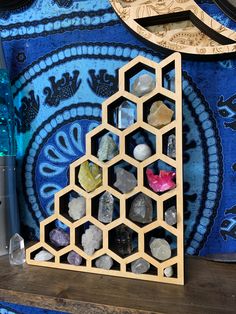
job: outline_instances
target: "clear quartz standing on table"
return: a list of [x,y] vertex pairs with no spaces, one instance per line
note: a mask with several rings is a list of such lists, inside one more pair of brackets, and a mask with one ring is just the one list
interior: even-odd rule
[[127,128],[131,125],[135,123],[136,115],[136,111],[135,109],[129,102],[125,101],[117,108],[117,126],[119,129],[123,129]]
[[9,251],[9,261],[11,265],[21,265],[25,263],[25,248],[24,239],[17,233],[15,234],[14,234],[10,240]]

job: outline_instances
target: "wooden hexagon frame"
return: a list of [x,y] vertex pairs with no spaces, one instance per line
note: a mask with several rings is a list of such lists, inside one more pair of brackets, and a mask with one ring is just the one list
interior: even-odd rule
[[[119,91],[108,99],[103,103],[102,124],[87,134],[86,139],[88,150],[86,155],[71,164],[70,169],[70,184],[62,190],[55,194],[55,213],[51,216],[40,223],[40,242],[27,249],[26,258],[28,264],[33,265],[115,276],[176,284],[184,284],[184,267],[183,228],[183,198],[182,155],[182,90],[181,57],[179,53],[175,53],[158,64],[141,56],[137,57],[119,70]],[[98,160],[95,156],[91,154],[91,138],[104,129],[108,129],[120,137],[119,154],[115,161],[124,160],[131,162],[137,167],[137,177],[138,185],[132,192],[125,194],[120,193],[112,187],[108,185],[108,168],[115,164],[112,162],[104,163]],[[176,170],[176,188],[161,195],[155,193],[144,186],[143,170],[145,166],[159,159],[173,166]],[[143,103],[157,94],[161,94],[171,99],[175,102],[175,120],[165,127],[158,129],[154,128],[143,121]],[[125,154],[125,136],[141,127],[153,132],[157,138],[158,147],[156,153],[148,159],[148,162],[138,162],[131,157]],[[157,219],[141,228],[126,217],[126,200],[130,197],[144,190],[157,204]],[[161,263],[153,257],[145,252],[145,234],[157,228],[164,229],[173,235],[176,239],[177,248],[176,254],[169,259]],[[139,98],[125,90],[126,86],[126,73],[141,64],[147,66],[153,69],[157,76],[156,83],[156,88],[149,94]],[[109,106],[121,96],[126,97],[137,105],[137,122],[126,130],[120,130],[115,127],[108,124],[107,113]],[[109,249],[109,232],[120,224],[124,224],[135,231],[138,236],[138,251],[132,255],[125,258],[120,257],[116,253]],[[109,224],[105,225],[92,216],[92,198],[105,191],[112,193],[115,197],[119,199],[120,209],[120,216]],[[75,183],[75,169],[86,160],[91,160],[96,163],[102,168],[103,174],[103,185],[91,193],[83,192]],[[103,244],[101,249],[95,252],[92,256],[88,256],[81,248],[76,245],[76,229],[88,221],[92,223],[102,230],[103,234]],[[60,211],[60,198],[64,196],[72,190],[83,195],[86,199],[86,215],[82,218],[74,222],[70,222]],[[70,245],[57,251],[45,241],[45,227],[57,219],[66,224],[70,229]],[[127,265],[139,258],[143,258],[156,268],[158,274],[137,274],[127,271]],[[162,146],[163,144],[163,135],[175,127],[176,141],[176,158],[175,160],[163,154]],[[164,201],[176,196],[177,218],[176,228],[169,225],[164,221]],[[175,92],[165,89],[162,85],[163,68],[170,64],[174,65],[175,77]],[[107,254],[116,262],[120,264],[119,270],[114,269],[106,270],[97,268],[93,265],[93,261],[103,254]],[[73,250],[80,254],[85,261],[85,265],[81,266],[76,266],[61,262],[61,257]],[[53,261],[35,261],[34,256],[40,248],[44,248],[54,255]],[[164,269],[172,265],[177,265],[177,272],[175,277],[168,278],[164,276]]]
[[[149,1],[145,0],[110,0],[111,4],[124,23],[126,24],[136,33],[153,44],[169,50],[176,51],[192,55],[215,55],[232,53],[236,53],[236,32],[230,29],[216,21],[200,8],[194,0],[153,0]],[[176,37],[173,32],[165,33],[164,31],[156,34],[148,30],[146,26],[158,24],[159,25],[186,20],[191,20],[196,27],[207,35],[213,39],[209,41],[208,46],[199,46],[198,41],[194,42],[194,38],[192,38],[193,43],[192,45],[184,43],[181,40],[180,34],[184,32],[183,28],[178,34],[180,37],[176,42],[174,39]]]

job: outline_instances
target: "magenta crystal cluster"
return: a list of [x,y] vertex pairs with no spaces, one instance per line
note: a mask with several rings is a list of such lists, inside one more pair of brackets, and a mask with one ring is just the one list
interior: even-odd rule
[[176,183],[172,180],[174,180],[176,176],[176,173],[172,171],[170,171],[160,170],[159,175],[154,174],[152,170],[151,169],[147,169],[146,172],[147,177],[150,188],[155,192],[164,192],[175,188],[176,187]]

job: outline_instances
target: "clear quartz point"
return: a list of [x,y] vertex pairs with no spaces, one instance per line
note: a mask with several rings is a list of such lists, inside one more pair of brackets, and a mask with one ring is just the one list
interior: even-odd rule
[[25,263],[25,248],[24,239],[17,233],[11,237],[9,247],[9,261],[11,265],[21,265]]

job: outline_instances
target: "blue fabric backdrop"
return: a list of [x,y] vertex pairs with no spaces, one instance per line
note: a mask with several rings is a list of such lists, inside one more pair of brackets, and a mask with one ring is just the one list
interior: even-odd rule
[[[39,222],[53,212],[53,194],[68,184],[68,165],[85,153],[85,134],[101,122],[101,103],[117,90],[117,69],[139,54],[158,61],[165,57],[159,51],[158,46],[153,50],[146,43],[142,42],[122,24],[110,6],[108,0],[36,0],[29,6],[19,10],[0,14],[0,26],[3,43],[11,78],[17,119],[17,159],[18,191],[23,233],[26,238],[33,239],[39,237]],[[184,148],[184,200],[186,253],[201,255],[217,252],[231,252],[236,250],[236,127],[236,78],[235,73],[236,59],[230,59],[222,61],[184,61],[183,66]],[[236,24],[228,18],[209,0],[197,1],[209,14],[227,26],[236,30]],[[0,304],[0,313],[36,313],[36,310],[17,308],[13,306]]]

